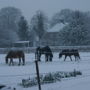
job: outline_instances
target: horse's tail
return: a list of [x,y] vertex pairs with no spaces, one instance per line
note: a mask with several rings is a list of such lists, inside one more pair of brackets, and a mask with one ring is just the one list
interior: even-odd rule
[[77,52],[77,56],[80,60],[81,59],[80,56],[79,52]]
[[52,51],[51,53],[51,57],[53,57]]
[[50,61],[52,61],[53,55],[51,51],[50,56]]
[[78,55],[79,59],[81,59],[80,56],[79,52]]

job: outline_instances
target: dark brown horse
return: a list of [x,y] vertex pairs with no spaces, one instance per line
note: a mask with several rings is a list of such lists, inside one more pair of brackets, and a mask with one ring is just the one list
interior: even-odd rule
[[79,53],[77,49],[66,49],[62,50],[59,54],[59,58],[60,58],[64,55],[65,56],[64,61],[66,60],[67,56],[69,56],[72,62],[72,60],[71,56],[73,56],[75,57],[75,61],[79,59],[80,59],[80,57]]
[[38,47],[36,48],[35,57],[38,61],[41,61],[41,55],[44,54],[45,56],[45,61],[47,62],[48,61],[52,61],[53,55],[51,50],[49,46],[45,46],[45,47],[40,48],[42,47]]
[[[21,50],[11,50],[11,52],[10,50],[6,56],[6,64],[12,65],[11,64],[13,65],[14,63],[13,62],[13,58],[19,58],[19,64],[18,65],[22,64],[21,63],[21,59],[24,66],[25,64],[25,56],[23,51]],[[10,59],[10,63],[9,60],[8,59]]]

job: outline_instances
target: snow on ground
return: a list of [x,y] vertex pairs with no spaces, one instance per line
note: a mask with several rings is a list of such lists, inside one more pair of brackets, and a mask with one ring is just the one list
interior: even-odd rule
[[[63,56],[60,60],[58,57],[58,53],[54,53],[54,55],[53,62],[46,62],[44,61],[45,57],[43,56],[41,57],[42,61],[43,62],[39,62],[39,65],[40,73],[44,73],[60,71],[73,71],[74,69],[79,70],[82,72],[82,76],[78,76],[73,78],[63,79],[62,78],[61,82],[58,82],[50,84],[42,85],[42,90],[56,90],[54,89],[61,90],[89,90],[90,88],[90,84],[89,86],[90,80],[90,52],[80,52],[81,60],[76,62],[75,62],[73,57],[72,56],[73,60],[72,63],[68,57],[67,60],[65,62],[63,61],[64,57]],[[36,86],[28,88],[24,88],[18,85],[20,82],[21,84],[22,79],[29,79],[27,78],[32,77],[36,75],[35,65],[34,60],[35,60],[34,55],[34,53],[29,53],[31,54],[25,54],[26,64],[25,66],[20,66],[16,65],[18,64],[18,59],[16,59],[14,60],[15,64],[14,66],[10,66],[5,64],[5,56],[7,55],[3,54],[0,54],[0,84],[2,84],[13,87],[16,87],[16,90],[38,90],[38,86]]]

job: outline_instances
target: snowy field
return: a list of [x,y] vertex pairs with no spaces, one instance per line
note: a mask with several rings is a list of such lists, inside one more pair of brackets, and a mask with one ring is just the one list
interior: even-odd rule
[[[90,52],[80,52],[81,60],[80,60],[76,62],[75,61],[74,57],[72,57],[73,59],[72,63],[68,57],[65,62],[63,61],[64,57],[63,57],[60,59],[58,58],[58,54],[60,53],[54,53],[53,62],[45,62],[45,58],[43,55],[41,58],[42,62],[39,62],[39,67],[41,75],[42,74],[51,72],[62,71],[73,71],[74,69],[79,70],[83,73],[81,74],[83,75],[71,78],[63,79],[59,82],[54,83],[50,84],[46,84],[41,86],[42,88],[42,90],[90,90]],[[36,75],[36,69],[34,61],[35,60],[34,55],[34,53],[29,53],[31,54],[25,54],[26,63],[25,66],[18,66],[18,59],[14,59],[15,64],[14,66],[10,66],[5,64],[5,58],[6,54],[0,54],[0,84],[2,84],[13,87],[16,87],[16,90],[38,90],[38,86],[36,86],[28,88],[24,88],[18,85],[18,84],[22,82],[22,79],[29,79],[27,78],[32,77]],[[4,90],[3,88],[2,90]]]

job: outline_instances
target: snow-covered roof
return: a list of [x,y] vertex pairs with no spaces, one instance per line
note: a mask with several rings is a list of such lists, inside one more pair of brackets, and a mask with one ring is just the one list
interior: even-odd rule
[[16,41],[18,42],[14,42],[17,43],[29,43],[31,41]]
[[67,24],[60,23],[58,24],[57,24],[51,28],[48,29],[47,32],[58,32]]

